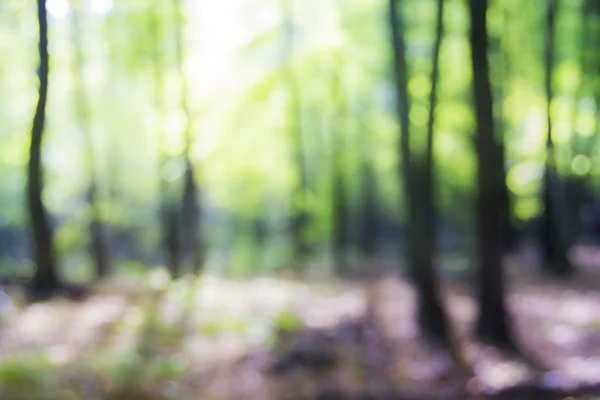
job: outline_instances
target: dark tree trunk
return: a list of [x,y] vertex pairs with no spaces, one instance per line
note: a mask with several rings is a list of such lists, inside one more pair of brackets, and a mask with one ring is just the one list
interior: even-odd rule
[[[428,132],[428,146],[425,157],[410,158],[409,116],[410,105],[407,87],[407,64],[405,51],[403,18],[398,9],[398,0],[389,0],[389,13],[394,59],[394,74],[396,82],[397,110],[401,131],[400,150],[403,184],[407,212],[406,223],[408,242],[407,259],[409,263],[409,268],[418,289],[419,302],[418,317],[423,334],[431,340],[451,346],[447,318],[440,302],[434,267],[435,241],[433,191],[433,161],[431,145],[433,138],[433,126],[432,115]],[[442,36],[442,22],[443,0],[439,0],[438,6],[439,18],[436,31],[436,41],[434,45],[434,60],[432,87],[431,109],[435,108],[435,84],[437,80],[439,49]],[[419,181],[422,176],[425,181]]]
[[[496,69],[498,78],[497,83],[494,89],[495,123],[496,147],[495,145],[496,177],[500,194],[501,228],[503,243],[503,252],[509,252],[517,248],[519,240],[511,216],[511,199],[507,184],[506,148],[505,127],[503,113],[505,102],[505,92],[504,85],[509,75],[508,70],[508,56],[504,50],[502,45],[503,31],[493,38],[493,44],[489,47],[493,47],[494,61],[492,64]],[[505,21],[509,17],[504,14]]]
[[560,223],[558,198],[559,193],[564,189],[558,179],[552,132],[551,103],[553,98],[552,79],[554,52],[554,41],[557,0],[549,0],[548,7],[546,31],[545,74],[545,86],[547,102],[547,121],[548,129],[546,145],[547,158],[543,182],[543,201],[544,207],[542,239],[544,261],[543,265],[545,272],[561,276],[567,276],[573,274],[573,268],[567,257],[568,245],[566,241],[566,233]]
[[171,276],[175,279],[181,277],[182,268],[181,267],[182,262],[181,239],[181,230],[180,213],[178,209],[172,205],[166,204],[163,207],[163,226],[165,227],[164,238],[165,246],[167,254],[167,265]]
[[[600,64],[597,49],[600,42],[600,30],[596,23],[600,12],[600,3],[595,0],[585,0],[582,10],[583,25],[580,34],[580,64],[582,68],[583,76],[575,99],[579,101],[585,98],[593,98],[597,105],[600,98],[600,89],[597,77],[600,71]],[[564,199],[564,208],[566,215],[565,221],[566,225],[565,229],[568,243],[574,243],[584,232],[586,223],[583,219],[583,210],[593,203],[593,195],[590,185],[590,179],[593,175],[588,172],[571,175],[566,178],[565,187],[566,195]],[[598,136],[597,132],[590,137],[584,137],[575,130],[577,119],[580,113],[579,107],[575,107],[572,116],[572,124],[574,128],[570,140],[571,156],[583,155],[591,159],[596,148]]]
[[[366,256],[366,261],[370,263],[375,255],[377,242],[377,230],[378,226],[377,215],[377,191],[376,178],[370,161],[368,159],[370,154],[366,153],[361,169],[360,184],[360,222],[358,232],[358,246],[362,256]],[[366,264],[364,267],[369,268]]]
[[193,263],[195,273],[201,273],[204,268],[204,245],[201,234],[202,230],[201,221],[201,209],[199,205],[199,189],[195,183],[194,170],[188,157],[186,163],[184,191],[182,203],[182,214],[185,223],[183,224],[184,230],[187,234],[185,240],[186,240],[185,247],[191,255],[191,259]]
[[160,15],[160,0],[155,2],[150,23],[150,28],[154,43],[154,98],[157,117],[158,115],[157,128],[158,144],[157,148],[158,164],[157,176],[158,180],[160,225],[162,241],[160,248],[166,259],[166,265],[172,277],[177,278],[181,275],[181,246],[179,213],[176,206],[176,202],[169,193],[173,192],[166,180],[164,171],[167,163],[167,157],[165,153],[165,146],[164,96],[161,45],[163,39]]
[[39,27],[39,55],[40,59],[39,74],[39,97],[34,117],[31,134],[30,157],[28,167],[27,193],[31,227],[34,241],[34,260],[36,267],[30,286],[31,296],[35,298],[42,298],[50,295],[61,287],[56,271],[53,243],[53,235],[42,199],[43,184],[41,154],[45,121],[45,109],[47,101],[49,69],[48,38],[48,29],[46,9],[44,0],[37,0]]
[[199,204],[199,189],[196,183],[195,170],[190,157],[192,142],[192,116],[189,108],[187,79],[185,75],[184,64],[185,57],[184,56],[182,31],[184,20],[183,11],[181,5],[181,0],[175,0],[177,9],[176,43],[177,47],[178,65],[181,83],[181,106],[186,118],[186,124],[184,129],[185,147],[183,157],[185,165],[184,185],[181,200],[181,208],[182,218],[186,241],[185,246],[186,253],[190,254],[194,272],[201,273],[204,268],[204,260],[205,244],[201,235],[202,227],[202,219],[201,208]]
[[420,314],[421,326],[427,326],[430,331],[435,332],[437,338],[443,341],[450,347],[454,344],[450,342],[450,332],[446,315],[441,305],[435,269],[436,239],[436,211],[434,183],[434,171],[435,167],[433,153],[434,127],[435,111],[437,103],[437,89],[439,77],[439,63],[441,42],[443,37],[443,22],[444,0],[437,0],[437,19],[432,64],[430,102],[427,130],[427,135],[424,164],[413,163],[413,188],[416,192],[415,197],[415,211],[417,216],[415,230],[417,261],[418,268],[423,275],[422,279],[421,300],[423,310]]
[[108,241],[106,227],[101,219],[98,201],[98,195],[97,172],[95,166],[94,148],[91,130],[89,124],[90,115],[85,83],[82,73],[84,65],[84,58],[82,52],[82,43],[80,25],[79,25],[81,14],[81,3],[77,2],[73,8],[72,23],[72,39],[74,46],[75,58],[74,73],[76,88],[76,103],[77,107],[76,112],[79,126],[87,141],[87,147],[89,170],[88,202],[90,211],[90,250],[94,264],[97,278],[101,278],[107,276],[110,271],[110,258]]
[[505,286],[502,268],[502,246],[500,196],[496,174],[493,168],[498,168],[498,163],[489,163],[496,155],[496,145],[494,133],[493,106],[489,77],[488,46],[488,39],[486,18],[487,12],[487,0],[469,0],[471,26],[470,39],[472,51],[472,65],[477,132],[476,137],[478,195],[477,204],[477,219],[479,238],[478,254],[479,258],[479,316],[477,324],[477,334],[480,339],[505,348],[515,349],[509,325],[504,296]]

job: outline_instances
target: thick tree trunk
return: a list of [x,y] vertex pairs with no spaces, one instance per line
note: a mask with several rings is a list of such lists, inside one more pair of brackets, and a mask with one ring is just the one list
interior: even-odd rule
[[74,73],[76,88],[76,113],[80,129],[86,138],[89,169],[89,177],[88,200],[90,212],[90,223],[89,227],[90,235],[90,250],[94,264],[97,278],[101,278],[107,276],[110,270],[110,258],[108,241],[106,227],[101,219],[98,198],[97,172],[95,167],[94,146],[89,121],[90,116],[88,100],[86,94],[86,87],[83,75],[84,59],[82,52],[82,43],[80,25],[79,25],[81,14],[81,3],[78,2],[74,4],[72,19],[72,38],[75,55]]
[[487,0],[469,0],[471,25],[470,39],[472,51],[472,65],[477,132],[476,137],[478,195],[477,208],[477,219],[479,238],[479,304],[480,308],[476,335],[481,339],[506,348],[515,349],[514,342],[509,326],[508,317],[504,301],[505,286],[502,265],[501,213],[498,182],[495,178],[497,172],[489,169],[498,167],[497,163],[488,163],[496,157],[496,145],[494,133],[493,106],[489,77],[488,46],[488,39],[486,18],[487,12]]
[[543,198],[544,210],[542,240],[544,261],[543,266],[545,271],[552,274],[563,276],[571,275],[574,271],[567,257],[568,245],[566,241],[566,235],[559,216],[558,194],[564,189],[558,179],[552,132],[551,103],[553,98],[552,81],[554,50],[554,40],[557,0],[550,0],[548,4],[545,61],[546,66],[545,77],[545,86],[547,101],[547,127],[548,131],[546,145],[547,156],[543,184]]
[[[430,127],[428,127],[427,139],[428,147],[424,158],[419,157],[411,159],[410,154],[409,117],[410,105],[407,87],[407,65],[405,51],[403,19],[397,7],[397,0],[389,0],[389,13],[394,59],[394,73],[396,81],[397,109],[401,130],[400,151],[404,193],[406,201],[407,216],[406,221],[408,240],[407,258],[411,274],[417,285],[419,296],[418,317],[424,336],[436,342],[451,346],[446,315],[441,305],[434,269],[435,238],[433,192],[433,159],[432,152],[433,130],[433,113],[430,117]],[[442,34],[442,24],[443,0],[439,0],[438,6],[439,18],[436,30],[436,41],[434,45],[434,60],[431,102],[431,109],[435,108],[435,85],[438,73],[439,50]]]
[[[503,243],[503,252],[509,252],[517,248],[519,241],[511,216],[511,199],[507,184],[506,150],[505,127],[503,116],[505,93],[504,85],[508,77],[508,56],[504,50],[502,44],[502,32],[494,38],[491,47],[493,47],[494,61],[492,65],[496,68],[498,78],[497,83],[494,89],[495,123],[496,144],[495,159],[497,165],[495,169],[500,193],[501,228]],[[504,10],[503,11],[505,20],[509,19]]]
[[31,133],[30,158],[28,168],[27,194],[31,228],[33,232],[34,246],[34,260],[36,267],[33,278],[30,284],[30,293],[33,298],[42,298],[48,296],[61,287],[56,271],[53,243],[53,235],[42,199],[43,184],[41,154],[45,121],[45,110],[47,101],[49,68],[48,39],[48,29],[46,9],[44,0],[37,0],[39,27],[39,55],[40,59],[39,74],[39,97],[34,117]]

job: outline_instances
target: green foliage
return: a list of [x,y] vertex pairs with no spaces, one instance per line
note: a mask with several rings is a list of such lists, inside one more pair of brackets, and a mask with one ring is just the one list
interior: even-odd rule
[[298,316],[285,310],[276,315],[273,322],[275,330],[284,334],[288,334],[296,332],[303,328],[304,323]]
[[20,355],[22,356],[9,359],[0,363],[0,396],[7,399],[22,400],[30,399],[33,393],[39,400],[62,400],[77,399],[75,394],[61,387],[58,374],[55,366],[46,359],[40,355]]
[[[345,142],[343,169],[349,204],[357,206],[361,160],[367,151],[373,161],[382,209],[399,218],[403,215],[398,175],[398,149],[388,33],[384,21],[385,3],[369,0],[326,2],[314,0],[295,3],[294,10],[287,10],[277,1],[261,0],[251,10],[224,2],[186,3],[184,32],[185,60],[193,134],[192,155],[210,222],[204,227],[209,245],[237,275],[289,265],[290,252],[282,233],[289,210],[291,193],[298,180],[290,154],[296,125],[299,121],[311,182],[306,207],[313,220],[305,232],[311,241],[320,243],[321,254],[329,239],[331,214],[331,162],[333,138],[339,135]],[[101,219],[119,229],[135,229],[136,245],[149,250],[159,248],[158,196],[179,199],[184,126],[175,56],[175,10],[172,2],[114,2],[105,10],[81,5],[82,35],[85,43],[83,73],[91,110],[88,123],[98,163]],[[505,0],[491,2],[488,20],[493,47],[491,56],[494,88],[504,94],[500,111],[507,143],[508,185],[515,200],[515,215],[522,220],[539,215],[539,173],[530,173],[543,163],[546,126],[543,72],[545,8],[534,2]],[[50,15],[51,75],[46,141],[44,150],[45,178],[44,203],[58,218],[56,245],[75,270],[88,262],[80,256],[88,247],[86,231],[89,220],[85,192],[88,185],[86,143],[75,118],[73,50],[68,17]],[[464,0],[447,0],[440,63],[439,102],[435,111],[437,183],[441,214],[462,224],[470,222],[472,211],[462,206],[472,200],[474,172],[473,140],[474,118],[472,110],[468,13]],[[35,10],[18,1],[9,1],[0,10],[0,140],[0,226],[27,226],[23,197],[31,116],[36,100],[37,36]],[[577,140],[591,138],[597,131],[598,86],[593,73],[598,53],[582,34],[586,26],[597,33],[597,19],[587,17],[583,0],[561,2],[557,24],[556,67],[552,78],[557,96],[551,108],[557,145],[565,151]],[[408,0],[401,3],[408,16],[406,38],[409,55],[409,90],[413,106],[411,121],[415,146],[422,146],[427,119],[435,6],[434,0]],[[600,164],[595,156],[573,154],[560,163],[561,174],[598,174]],[[269,242],[257,249],[254,234],[247,226],[257,216],[267,214]],[[290,112],[289,72],[298,82],[300,104],[297,116]],[[295,31],[292,53],[285,46],[284,21],[291,18]],[[158,62],[163,97],[158,108],[155,97]],[[168,193],[159,193],[158,174],[168,177]],[[241,230],[222,226],[225,219],[240,221]],[[171,159],[161,170],[158,158],[160,150]]]

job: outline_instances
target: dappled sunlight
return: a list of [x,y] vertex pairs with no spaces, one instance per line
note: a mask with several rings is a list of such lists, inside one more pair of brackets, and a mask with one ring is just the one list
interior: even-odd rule
[[[362,364],[350,351],[365,351],[378,361],[376,346],[354,343],[352,324],[364,316],[367,286],[331,280],[319,282],[294,281],[278,278],[257,278],[237,281],[210,274],[196,281],[186,278],[171,280],[158,270],[141,280],[146,285],[139,296],[96,295],[81,303],[54,302],[29,306],[16,316],[15,323],[0,332],[3,338],[12,337],[12,348],[3,340],[5,355],[23,353],[34,343],[50,364],[66,369],[80,357],[103,353],[108,357],[129,357],[128,352],[152,345],[156,368],[179,372],[181,378],[156,382],[161,391],[183,394],[200,391],[210,398],[236,398],[243,393],[250,398],[264,398],[298,384],[307,391],[319,390],[320,384],[300,371],[281,380],[263,374],[274,356],[268,352],[283,330],[307,330],[307,342],[301,346],[319,346],[309,332],[323,330],[339,335],[340,345],[350,347],[339,355],[345,360],[328,379],[353,393],[362,385]],[[470,326],[476,311],[473,299],[460,288],[450,285],[445,289],[446,305],[464,343],[465,355],[473,363],[476,380],[453,371],[450,355],[422,343],[414,319],[415,306],[414,289],[403,280],[391,276],[370,284],[385,337],[394,345],[384,352],[393,360],[386,370],[406,391],[422,391],[424,383],[431,395],[453,390],[460,381],[471,391],[492,394],[518,384],[530,382],[533,375],[522,361],[509,359],[501,352],[471,340]],[[543,382],[547,387],[564,389],[581,382],[593,383],[600,372],[600,339],[594,328],[598,322],[598,298],[590,298],[574,289],[554,294],[532,284],[518,286],[509,296],[519,335],[528,347],[537,348],[557,369],[544,375]],[[202,388],[195,386],[200,378],[205,382]]]
[[597,44],[600,33],[600,0],[530,2],[514,0],[332,0],[172,0],[125,1],[107,0],[0,0],[0,400],[391,400],[588,400],[586,394],[600,394],[600,245],[600,124]]
[[523,381],[528,377],[528,370],[525,365],[513,362],[500,362],[496,361],[481,361],[476,365],[475,369],[478,378],[483,387],[483,392],[492,392],[500,390],[513,385],[518,382]]
[[121,351],[133,348],[138,344],[141,327],[144,321],[144,310],[142,307],[134,305],[129,305],[121,319],[118,322],[113,336],[107,344],[107,346]]
[[70,318],[69,311],[69,304],[65,302],[57,301],[56,302],[44,304],[33,304],[29,306],[15,319],[11,325],[3,328],[0,344],[3,348],[11,349],[17,346],[43,346],[56,340],[62,336],[62,328],[64,324],[68,322]]

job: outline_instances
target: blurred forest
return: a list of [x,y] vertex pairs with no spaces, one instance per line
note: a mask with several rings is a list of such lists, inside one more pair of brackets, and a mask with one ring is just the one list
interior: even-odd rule
[[0,10],[0,399],[43,399],[593,399],[600,395],[600,178],[600,0],[230,0],[208,1],[178,0],[2,0]]

